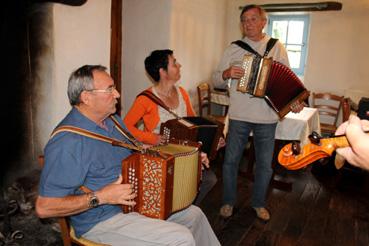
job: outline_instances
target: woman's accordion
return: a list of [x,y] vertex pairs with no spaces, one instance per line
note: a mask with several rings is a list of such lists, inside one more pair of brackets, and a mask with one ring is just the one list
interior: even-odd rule
[[135,153],[122,161],[122,169],[123,183],[128,183],[133,184],[133,188],[137,195],[135,199],[136,203],[135,207],[123,205],[123,210],[125,213],[134,211],[149,217],[161,219],[166,219],[171,214],[187,207],[192,204],[198,192],[201,170],[201,159],[199,154],[200,144],[186,141],[182,142],[178,141],[169,143],[166,145],[152,147],[144,153]]
[[184,117],[182,118],[169,120],[161,124],[160,134],[166,137],[166,139],[177,139],[188,140],[194,142],[201,142],[201,151],[205,152],[210,160],[215,160],[217,153],[217,148],[219,141],[223,134],[224,124],[210,118],[198,117]]
[[290,105],[297,101],[304,101],[309,97],[309,93],[295,73],[288,67],[278,62],[272,60],[272,58],[267,58],[248,54],[243,57],[242,67],[245,71],[244,75],[238,82],[237,90],[244,93],[248,93],[257,97],[264,97],[270,106],[276,111],[280,118],[283,118],[290,110]]

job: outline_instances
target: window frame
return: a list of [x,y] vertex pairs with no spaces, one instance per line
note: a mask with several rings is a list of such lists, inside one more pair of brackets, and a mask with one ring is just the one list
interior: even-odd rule
[[[301,45],[301,54],[299,68],[291,68],[296,74],[300,76],[304,76],[305,68],[307,53],[308,40],[308,36],[310,25],[310,15],[308,14],[283,14],[285,15],[277,14],[268,14],[268,20],[266,32],[272,37],[272,32],[273,22],[276,21],[302,21],[304,22],[304,27],[302,40],[302,44],[287,43],[282,43],[287,49],[287,45]],[[287,28],[287,36],[285,36],[288,37],[288,29],[290,28]],[[288,39],[286,38],[286,42],[287,42]]]

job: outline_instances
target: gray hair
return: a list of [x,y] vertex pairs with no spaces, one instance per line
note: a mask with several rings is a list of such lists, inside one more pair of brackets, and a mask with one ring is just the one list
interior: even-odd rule
[[68,83],[68,95],[69,101],[72,106],[77,105],[81,103],[80,98],[81,93],[85,90],[90,90],[94,89],[93,80],[94,82],[93,75],[93,71],[97,70],[100,71],[106,71],[107,68],[103,66],[99,65],[85,65],[72,72],[72,73],[69,78]]
[[263,20],[267,20],[267,14],[265,10],[259,5],[253,4],[248,5],[244,6],[241,12],[240,17],[241,23],[242,21],[242,15],[247,11],[251,9],[255,9],[254,8],[258,10],[259,14]]

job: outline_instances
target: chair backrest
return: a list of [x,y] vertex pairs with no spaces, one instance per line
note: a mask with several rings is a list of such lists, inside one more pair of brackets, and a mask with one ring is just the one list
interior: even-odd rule
[[[87,239],[80,237],[79,239],[75,234],[74,229],[71,227],[67,218],[68,217],[58,217],[58,222],[60,226],[60,231],[63,242],[63,246],[70,246],[74,245],[87,246],[109,246],[105,244],[96,243]],[[41,168],[42,167],[44,166],[44,157],[45,156],[41,155],[38,158],[38,162]]]
[[350,99],[348,98],[344,98],[342,104],[342,122],[344,122],[348,120],[351,113],[351,106]]
[[319,112],[321,125],[321,130],[323,134],[325,133],[330,134],[334,134],[335,130],[336,130],[337,126],[338,119],[343,105],[344,97],[340,96],[330,93],[312,93],[312,107],[317,108]]
[[198,99],[199,113],[200,116],[203,116],[203,111],[205,107],[206,109],[206,114],[209,115],[211,114],[211,95],[209,83],[203,82],[197,86]]

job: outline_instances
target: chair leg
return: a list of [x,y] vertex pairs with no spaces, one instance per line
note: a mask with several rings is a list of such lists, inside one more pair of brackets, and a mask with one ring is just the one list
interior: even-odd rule
[[58,221],[60,226],[61,232],[63,243],[64,246],[72,246],[71,241],[71,239],[69,231],[69,227],[67,223],[68,223],[65,218],[59,218]]

